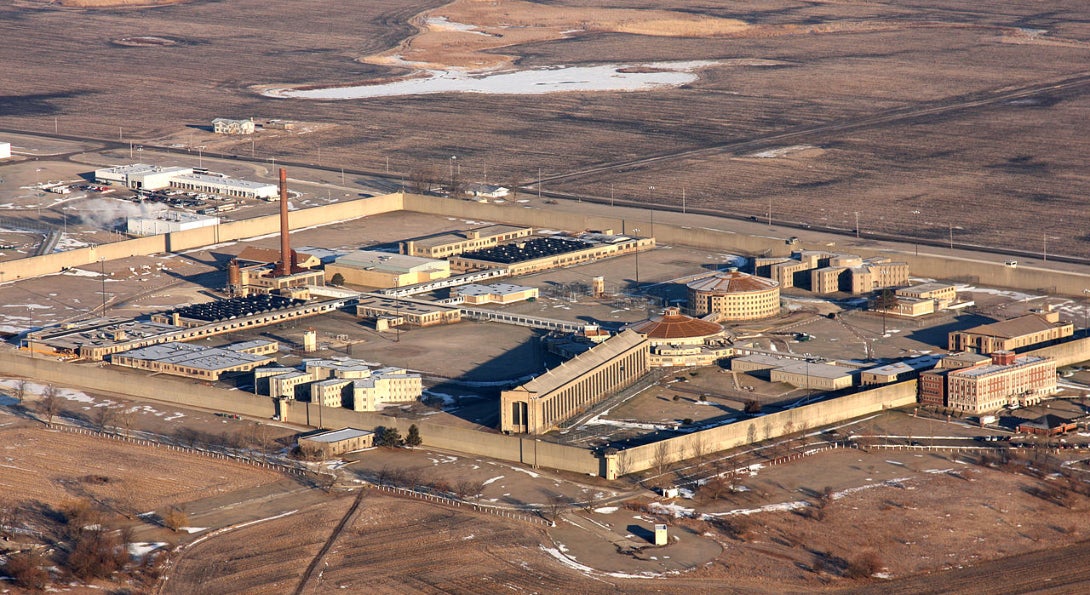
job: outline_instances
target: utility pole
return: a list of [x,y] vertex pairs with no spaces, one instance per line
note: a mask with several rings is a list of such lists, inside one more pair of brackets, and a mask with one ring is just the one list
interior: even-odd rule
[[855,219],[855,235],[857,239],[860,237],[859,220],[859,213],[857,210],[855,213],[854,211]]
[[682,211],[684,215],[686,212],[686,191],[684,187],[682,189]]

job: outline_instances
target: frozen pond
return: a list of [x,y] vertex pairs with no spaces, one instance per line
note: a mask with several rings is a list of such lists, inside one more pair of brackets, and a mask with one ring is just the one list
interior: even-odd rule
[[425,70],[423,76],[388,83],[303,90],[273,89],[263,92],[268,97],[330,100],[343,100],[458,92],[467,93],[520,95],[525,94],[543,94],[559,92],[636,91],[678,86],[695,81],[698,77],[694,70],[717,63],[710,61],[690,61],[686,62],[663,62],[585,66],[567,66],[510,72],[474,74],[454,70],[442,71]]

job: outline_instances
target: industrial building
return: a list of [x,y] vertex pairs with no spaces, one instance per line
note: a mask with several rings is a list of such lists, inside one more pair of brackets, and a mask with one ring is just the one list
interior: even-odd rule
[[182,211],[167,210],[154,213],[150,216],[138,217],[128,217],[127,222],[127,233],[134,235],[156,235],[212,226],[220,224],[220,219],[216,217],[194,214]]
[[860,372],[856,369],[825,363],[802,361],[787,364],[770,370],[770,381],[775,382],[783,382],[802,389],[826,391],[834,391],[850,388],[856,383],[856,379]]
[[342,454],[372,447],[374,439],[374,432],[353,428],[341,428],[343,429],[322,432],[299,438],[298,443],[301,450],[314,452],[322,458],[328,458]]
[[217,134],[238,135],[246,135],[253,134],[255,130],[255,124],[252,118],[239,120],[223,118],[216,118],[212,120],[212,126],[213,132]]
[[451,270],[469,272],[505,267],[511,275],[521,275],[590,262],[604,258],[629,254],[655,247],[655,238],[640,238],[604,233],[583,233],[576,237],[557,235],[533,238],[466,253],[449,258]]
[[1000,351],[1014,351],[1029,347],[1038,347],[1057,342],[1074,334],[1074,327],[1072,323],[1060,321],[1059,312],[1052,311],[1034,313],[961,331],[950,332],[948,336],[948,350],[953,352],[966,351],[988,354]]
[[724,335],[725,331],[721,325],[710,321],[691,317],[681,313],[679,307],[666,308],[661,315],[653,316],[646,320],[628,325],[627,328],[647,339],[650,353],[649,366],[656,367],[699,366],[711,365],[731,355],[733,351]]
[[429,258],[445,258],[471,251],[494,247],[506,242],[532,235],[533,228],[496,224],[463,231],[442,233],[406,241],[399,243],[400,254]]
[[507,304],[536,299],[540,293],[537,288],[506,283],[490,284],[491,285],[470,284],[457,287],[451,289],[451,297],[460,299],[466,304],[475,305],[494,304]]
[[462,318],[461,308],[418,300],[370,295],[360,297],[356,309],[356,316],[376,321],[376,329],[380,331],[403,325],[422,327],[460,322]]
[[159,190],[171,187],[194,192],[216,194],[240,198],[259,198],[274,201],[277,197],[277,185],[238,179],[216,174],[202,173],[195,173],[193,168],[179,167],[165,167],[146,164],[132,164],[95,170],[94,177],[98,183],[118,184],[134,190]]
[[772,280],[740,272],[734,269],[687,283],[690,310],[696,317],[716,313],[722,321],[756,320],[778,315],[780,311],[780,294],[779,284]]
[[339,257],[325,268],[325,277],[327,281],[332,279],[334,275],[340,274],[345,284],[369,287],[384,288],[402,287],[449,277],[451,269],[448,261],[375,251],[360,250]]
[[94,178],[97,183],[118,184],[134,190],[157,190],[171,187],[176,176],[192,174],[194,169],[183,167],[165,167],[139,163],[98,169],[94,173]]
[[303,304],[305,301],[270,295],[257,295],[246,297],[241,297],[190,305],[165,312],[157,313],[151,316],[152,321],[187,328],[202,326],[212,322],[239,319],[256,314],[286,310]]
[[87,350],[108,346],[129,341],[157,337],[182,329],[168,322],[149,322],[118,318],[96,318],[82,321],[66,323],[29,332],[22,340],[21,348],[37,353],[67,357],[84,357]]
[[[282,255],[280,251],[276,249],[248,246],[239,253],[235,258],[241,266],[255,265],[276,264],[280,262]],[[321,265],[322,260],[315,256],[307,253],[299,252],[295,252],[295,263],[297,267],[308,269],[313,269]]]
[[146,370],[154,372],[215,381],[223,374],[231,372],[243,372],[272,363],[280,345],[275,341],[259,340],[235,344],[220,348],[200,346],[176,342],[153,345],[110,355],[110,364]]
[[609,396],[632,385],[649,370],[649,354],[647,340],[637,333],[626,330],[567,362],[516,388],[501,392],[501,430],[510,433],[542,434],[551,430]]
[[277,186],[273,184],[246,180],[219,175],[194,173],[190,172],[173,176],[170,181],[170,185],[179,189],[194,192],[215,194],[239,198],[255,198],[270,201],[277,199]]

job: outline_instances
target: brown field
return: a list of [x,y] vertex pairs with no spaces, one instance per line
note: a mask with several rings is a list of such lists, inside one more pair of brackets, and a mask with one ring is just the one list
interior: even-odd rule
[[86,498],[126,515],[160,509],[164,507],[273,482],[283,478],[278,473],[241,464],[150,447],[138,447],[125,443],[48,429],[36,424],[18,422],[0,427],[0,440],[4,444],[0,472],[0,490],[6,497],[25,502],[35,502],[54,507],[69,500]]
[[[602,514],[580,511],[569,517],[585,526],[590,516],[599,527],[616,526],[614,538],[578,529],[564,520],[553,530],[415,501],[368,493],[341,533],[334,532],[353,500],[349,496],[207,540],[185,551],[167,584],[170,593],[218,593],[229,587],[236,593],[277,593],[293,591],[323,545],[330,541],[328,553],[319,559],[305,592],[374,590],[380,593],[427,592],[488,593],[504,590],[541,592],[720,592],[724,580],[737,592],[943,592],[947,577],[958,577],[959,592],[1023,592],[1033,576],[1024,559],[1057,571],[1057,564],[1085,551],[1090,501],[1081,496],[1061,507],[1029,493],[1049,481],[952,462],[945,455],[867,454],[854,451],[820,456],[804,463],[766,469],[744,483],[750,490],[718,501],[682,500],[679,504],[705,512],[727,511],[795,500],[813,501],[824,486],[846,491],[828,504],[820,521],[805,511],[769,511],[735,517],[726,525],[688,519],[666,519],[683,542],[711,538],[722,546],[721,553],[691,569],[667,576],[631,579],[662,556],[679,558],[683,549],[648,550],[636,558],[616,552],[609,539],[620,539],[635,513],[624,509]],[[892,579],[848,579],[844,566],[868,551],[877,553],[881,571]],[[579,570],[558,562],[542,548],[557,548],[595,571]],[[1063,576],[1053,573],[1060,591],[1086,584],[1088,577],[1082,572]]]
[[[413,170],[431,170],[438,180],[455,154],[465,179],[524,184],[543,170],[547,189],[639,202],[678,204],[684,188],[689,208],[762,217],[771,208],[775,219],[849,229],[859,211],[861,228],[943,240],[953,230],[955,241],[1038,250],[1045,235],[1052,253],[1090,256],[1090,243],[1070,225],[1087,214],[1084,198],[1090,188],[1081,157],[1087,152],[1085,67],[1090,31],[1086,2],[1058,0],[1044,9],[1036,2],[930,0],[918,4],[746,2],[694,12],[688,3],[633,0],[616,9],[686,10],[695,17],[743,21],[749,33],[711,39],[632,34],[606,30],[492,50],[517,57],[518,68],[609,62],[708,59],[720,61],[684,88],[628,93],[572,93],[530,97],[453,94],[335,102],[265,99],[251,91],[257,85],[334,85],[405,74],[404,70],[359,61],[392,50],[419,31],[410,22],[426,10],[448,11],[439,1],[336,3],[317,8],[300,2],[235,0],[228,2],[194,2],[146,10],[34,10],[25,5],[0,7],[0,28],[10,53],[19,55],[0,101],[0,127],[52,133],[55,117],[60,133],[96,137],[156,143],[219,141],[222,149],[248,157],[250,140],[216,139],[199,129],[218,116],[276,117],[323,125],[299,134],[257,135],[253,152],[258,159],[309,159],[320,147],[323,165],[383,172],[387,157],[397,178]],[[157,37],[173,43],[133,45],[123,39]],[[575,15],[589,7],[565,2]],[[780,151],[800,144],[816,150]]]

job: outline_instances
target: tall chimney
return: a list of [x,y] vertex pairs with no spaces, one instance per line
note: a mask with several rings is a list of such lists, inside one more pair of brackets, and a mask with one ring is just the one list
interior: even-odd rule
[[276,276],[285,276],[292,274],[292,265],[288,218],[288,198],[286,176],[286,170],[280,167],[279,172],[280,208],[280,226],[281,258],[275,272]]

